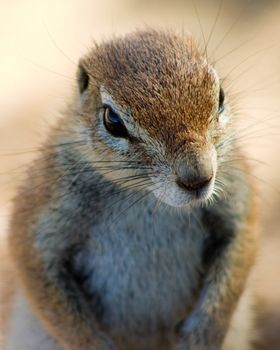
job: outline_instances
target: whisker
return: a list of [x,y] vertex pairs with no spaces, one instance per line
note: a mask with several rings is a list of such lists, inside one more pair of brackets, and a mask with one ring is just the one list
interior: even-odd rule
[[68,142],[65,143],[55,144],[48,144],[47,146],[43,145],[37,148],[27,148],[23,150],[20,150],[10,149],[8,153],[4,153],[0,152],[0,155],[3,156],[15,156],[23,154],[42,152],[42,151],[47,149],[67,147],[70,146],[80,144],[86,145],[86,142],[83,140],[76,141],[78,140],[74,141]]
[[50,32],[45,21],[43,17],[41,17],[42,22],[47,33],[52,43],[59,52],[72,64],[76,67],[77,65],[78,64],[67,55],[65,53],[57,44]]
[[73,78],[65,75],[45,66],[36,62],[29,58],[25,56],[21,55],[22,58],[27,62],[40,69],[50,73],[54,74],[67,80],[72,83],[75,83],[76,85],[76,79]]
[[255,57],[261,53],[262,52],[266,52],[271,49],[276,47],[275,43],[259,50],[248,56],[236,65],[229,71],[224,79],[224,80],[228,79],[231,74],[238,68],[243,64],[249,60]]
[[[215,60],[214,61],[214,65],[215,65],[222,60],[238,50],[244,46],[252,41],[252,38],[251,38],[249,39],[248,39],[239,44],[235,47]],[[225,79],[226,78],[222,79],[225,80]]]
[[220,0],[218,10],[214,20],[214,22],[211,29],[210,33],[208,37],[206,47],[206,52],[210,43],[215,30],[223,7],[224,1],[222,0]]
[[[280,189],[276,187],[272,184],[268,182],[263,179],[262,179],[256,175],[243,169],[234,167],[231,167],[231,170],[238,172],[240,172],[251,177],[252,177],[258,181],[269,187],[279,194],[280,194]],[[222,171],[226,174],[229,174],[225,171]]]
[[236,25],[240,20],[244,12],[242,7],[242,9],[235,20],[234,20],[232,24],[228,30],[218,44],[217,44],[212,53],[212,56],[214,56],[216,52],[224,42],[227,37],[229,36]]
[[191,1],[193,7],[195,11],[196,16],[198,21],[201,33],[203,38],[204,46],[204,55],[206,56],[206,60],[207,62],[209,61],[208,58],[207,46],[206,39],[204,31],[201,20],[199,12],[194,0]]

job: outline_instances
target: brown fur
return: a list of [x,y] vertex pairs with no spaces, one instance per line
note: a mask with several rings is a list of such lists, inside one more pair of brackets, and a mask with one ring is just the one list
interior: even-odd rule
[[7,330],[9,317],[11,313],[11,308],[16,288],[15,278],[14,277],[14,273],[10,259],[10,258],[7,252],[7,245],[3,238],[0,242],[0,257],[1,261],[0,268],[0,274],[1,278],[0,283],[0,349],[4,348],[3,347],[3,342],[4,336]]
[[129,107],[135,119],[148,132],[151,137],[164,142],[172,158],[185,143],[198,141],[200,147],[209,128],[210,121],[217,106],[218,87],[217,77],[204,58],[199,52],[196,44],[191,36],[176,35],[166,32],[149,31],[131,34],[123,39],[113,40],[103,45],[96,47],[81,64],[88,70],[92,79],[92,92],[89,96],[96,95],[96,86],[104,85],[122,106]]

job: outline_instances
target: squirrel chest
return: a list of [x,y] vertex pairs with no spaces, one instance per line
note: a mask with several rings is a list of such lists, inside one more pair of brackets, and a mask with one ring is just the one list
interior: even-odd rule
[[200,282],[200,275],[202,271],[202,265],[201,261],[204,235],[201,224],[192,216],[173,211],[168,211],[163,208],[157,209],[155,205],[155,201],[150,199],[135,206],[118,220],[118,214],[127,207],[127,203],[115,206],[109,216],[105,217],[91,228],[88,240],[81,252],[75,257],[74,268],[77,277],[101,324],[113,333],[122,334],[139,332],[143,334],[157,332],[161,328],[173,332],[176,325],[190,309]]

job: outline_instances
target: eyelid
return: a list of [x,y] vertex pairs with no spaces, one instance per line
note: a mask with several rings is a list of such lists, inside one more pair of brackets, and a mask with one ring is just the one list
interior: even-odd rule
[[102,109],[107,108],[111,109],[114,113],[116,113],[125,124],[129,122],[130,117],[130,113],[119,108],[114,104],[114,105],[112,104],[108,101],[104,101],[102,105]]
[[102,108],[104,109],[108,108],[114,112],[115,113],[119,115],[119,112],[114,109],[111,105],[107,103],[103,103]]

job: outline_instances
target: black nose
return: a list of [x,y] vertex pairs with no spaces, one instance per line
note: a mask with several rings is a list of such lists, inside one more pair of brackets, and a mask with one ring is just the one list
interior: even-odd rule
[[211,181],[213,177],[213,170],[211,162],[206,162],[202,164],[196,164],[195,166],[187,165],[187,162],[183,161],[179,163],[177,170],[177,174],[178,178],[177,178],[176,182],[179,187],[190,192],[196,192],[206,187]]
[[195,192],[204,188],[209,184],[212,178],[213,177],[205,179],[201,179],[203,178],[196,179],[190,182],[186,182],[180,178],[177,179],[176,182],[179,187],[190,192]]

